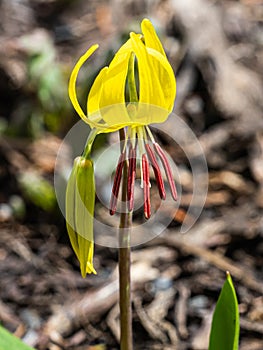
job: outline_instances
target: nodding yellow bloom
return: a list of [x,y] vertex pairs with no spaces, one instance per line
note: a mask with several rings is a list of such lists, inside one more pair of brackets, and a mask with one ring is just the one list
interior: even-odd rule
[[[95,197],[95,190],[93,166],[89,166],[91,161],[90,154],[93,142],[97,134],[112,132],[124,128],[126,137],[116,170],[110,204],[110,214],[113,215],[117,209],[117,202],[124,162],[128,159],[127,204],[127,210],[132,212],[134,200],[134,187],[136,172],[136,159],[140,158],[141,176],[141,185],[144,195],[144,213],[146,220],[151,216],[150,197],[149,164],[152,166],[161,199],[165,200],[166,196],[164,183],[159,165],[161,162],[165,171],[173,199],[176,200],[177,195],[171,169],[165,154],[161,148],[155,141],[149,127],[150,123],[163,123],[172,111],[176,94],[176,83],[173,70],[168,61],[165,52],[152,24],[148,19],[144,19],[141,24],[142,34],[130,33],[130,37],[116,53],[109,66],[102,69],[97,76],[90,90],[87,101],[87,112],[85,113],[78,102],[76,90],[76,83],[79,70],[86,61],[98,48],[97,44],[90,47],[84,55],[80,57],[72,72],[69,83],[69,97],[77,113],[92,129],[81,161],[75,162],[68,185],[66,200],[67,224],[68,231],[73,248],[80,262],[82,276],[85,277],[86,273],[95,273],[93,265],[93,225],[92,221]],[[83,177],[88,165],[86,186]],[[78,200],[83,201],[84,206],[79,204]],[[87,186],[92,186],[92,190],[87,190]],[[139,150],[139,157],[137,157],[137,145]],[[83,209],[89,207],[86,214]],[[79,181],[81,186],[74,185]],[[82,220],[88,224],[82,224]]]
[[[104,67],[99,73],[94,82],[89,93],[87,103],[87,113],[85,113],[79,104],[76,92],[76,81],[79,70],[85,62],[94,52],[98,47],[98,45],[94,45],[88,49],[86,53],[79,59],[72,72],[69,84],[69,95],[72,103],[79,116],[92,128],[96,128],[98,133],[105,132],[111,132],[127,126],[144,126],[153,123],[160,123],[164,122],[172,110],[175,98],[176,90],[176,83],[173,71],[167,59],[165,52],[152,24],[148,19],[144,19],[141,24],[142,34],[130,33],[130,38],[118,51],[108,67]],[[125,89],[129,71],[134,67],[136,61],[138,67],[139,97],[135,90],[132,97],[129,102],[136,102],[136,108],[130,108],[125,99]]]

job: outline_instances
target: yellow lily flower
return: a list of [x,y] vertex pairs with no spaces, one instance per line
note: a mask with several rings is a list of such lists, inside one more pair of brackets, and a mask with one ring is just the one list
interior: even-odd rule
[[[149,162],[152,166],[161,199],[166,199],[165,187],[159,164],[161,162],[165,171],[173,199],[178,199],[172,173],[170,166],[165,154],[161,148],[155,141],[148,125],[154,123],[161,123],[165,121],[172,110],[176,93],[176,83],[173,71],[167,59],[165,52],[152,24],[148,19],[144,19],[141,24],[142,34],[130,33],[130,38],[121,47],[115,55],[109,66],[102,69],[96,78],[90,90],[87,101],[87,114],[83,111],[77,99],[76,86],[77,77],[80,69],[85,62],[98,48],[97,44],[90,47],[84,55],[80,57],[72,72],[69,83],[69,97],[75,109],[79,115],[92,129],[83,154],[80,161],[75,162],[68,184],[66,200],[66,217],[68,231],[73,248],[80,262],[82,276],[86,277],[86,273],[96,273],[93,266],[93,223],[92,219],[95,199],[95,189],[93,168],[90,157],[90,153],[95,136],[100,133],[114,132],[124,127],[126,133],[126,137],[116,170],[110,203],[110,214],[113,215],[117,209],[117,202],[124,162],[128,160],[127,203],[127,210],[132,212],[134,201],[134,186],[136,173],[137,147],[138,145],[141,171],[141,185],[144,195],[144,215],[147,220],[151,214],[150,197]],[[138,72],[138,83],[136,86],[135,68]],[[128,85],[128,100],[124,97]],[[85,170],[87,174],[87,180],[85,185]]]
[[[118,51],[108,67],[104,67],[99,73],[92,86],[88,97],[87,108],[87,116],[83,111],[78,101],[76,91],[76,82],[79,70],[85,62],[94,52],[98,47],[98,45],[94,45],[88,49],[86,53],[79,59],[72,72],[69,84],[69,95],[72,103],[79,116],[92,128],[96,128],[98,133],[105,132],[111,132],[127,126],[144,126],[153,123],[161,123],[165,121],[172,110],[175,98],[176,90],[176,83],[173,71],[168,61],[161,43],[151,23],[148,19],[143,19],[141,26],[143,35],[140,34],[130,33],[130,38]],[[136,110],[128,105],[125,99],[125,89],[128,76],[129,66],[134,66],[135,62],[135,56],[137,61],[139,80],[139,97],[135,98],[136,106]]]

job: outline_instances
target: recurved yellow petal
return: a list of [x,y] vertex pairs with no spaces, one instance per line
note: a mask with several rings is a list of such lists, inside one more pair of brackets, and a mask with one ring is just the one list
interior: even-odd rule
[[153,61],[149,56],[145,46],[139,38],[133,33],[130,34],[132,42],[133,50],[136,56],[138,62],[139,78],[139,102],[149,104],[156,105],[165,108],[165,103],[163,91],[161,84],[160,86],[160,81],[158,77],[156,69],[154,68]]
[[83,111],[78,101],[76,91],[76,82],[79,71],[82,66],[85,62],[94,52],[98,47],[98,45],[97,44],[92,46],[88,49],[84,55],[82,55],[76,64],[71,74],[69,82],[69,86],[68,90],[70,99],[72,103],[72,104],[79,115],[86,123],[90,123],[87,117]]
[[107,74],[108,67],[104,67],[99,73],[94,81],[89,93],[87,103],[87,110],[89,121],[92,126],[93,123],[94,127],[98,127],[100,125],[96,123],[98,123],[101,121],[102,117],[101,118],[100,108],[101,92],[102,94],[103,85],[105,78]]
[[151,61],[159,81],[164,97],[164,105],[160,107],[168,110],[170,113],[172,110],[174,105],[174,101],[176,96],[176,82],[173,70],[167,58],[157,51],[148,47],[147,50],[149,56],[149,60]]
[[129,58],[131,53],[127,52],[119,54],[118,51],[110,64],[104,79],[102,92],[101,94],[100,107],[102,108],[113,104],[120,103],[125,103],[125,86],[127,75]]
[[156,50],[161,53],[165,58],[166,56],[166,55],[160,40],[159,39],[155,31],[155,29],[149,19],[144,19],[141,24],[142,32],[144,36],[145,46]]
[[[131,54],[130,50],[122,50],[121,52],[117,52],[110,65],[104,77],[103,85],[101,93],[99,105],[101,110],[102,117],[104,121],[108,126],[108,127],[112,127],[124,124],[129,123],[130,119],[126,109],[125,96],[125,88],[127,76],[129,59]],[[113,106],[118,104],[117,109]]]

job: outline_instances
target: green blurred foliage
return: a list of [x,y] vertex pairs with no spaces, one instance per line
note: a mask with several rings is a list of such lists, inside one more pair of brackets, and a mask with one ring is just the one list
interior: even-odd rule
[[48,32],[42,29],[38,29],[32,33],[21,37],[17,40],[19,49],[23,54],[23,62],[25,69],[25,76],[23,80],[22,85],[17,92],[18,94],[11,120],[6,131],[10,135],[16,137],[25,137],[38,138],[46,131],[59,134],[65,132],[70,124],[73,116],[72,110],[70,105],[67,91],[68,79],[70,72],[70,68],[58,58],[57,48]]
[[53,211],[56,206],[56,198],[54,189],[49,182],[42,177],[36,173],[30,172],[26,172],[18,176],[18,181],[22,191],[25,197],[38,207],[44,210],[49,212]]

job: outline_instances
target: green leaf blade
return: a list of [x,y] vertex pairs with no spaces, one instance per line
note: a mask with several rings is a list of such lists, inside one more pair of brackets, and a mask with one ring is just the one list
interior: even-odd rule
[[4,328],[1,325],[0,327],[0,350],[34,350],[33,348],[29,346],[24,343],[18,338],[9,332]]
[[227,277],[222,289],[214,312],[211,331],[210,335],[209,350],[238,350],[239,332],[239,320],[238,303],[236,295],[234,286],[229,272],[227,272]]

